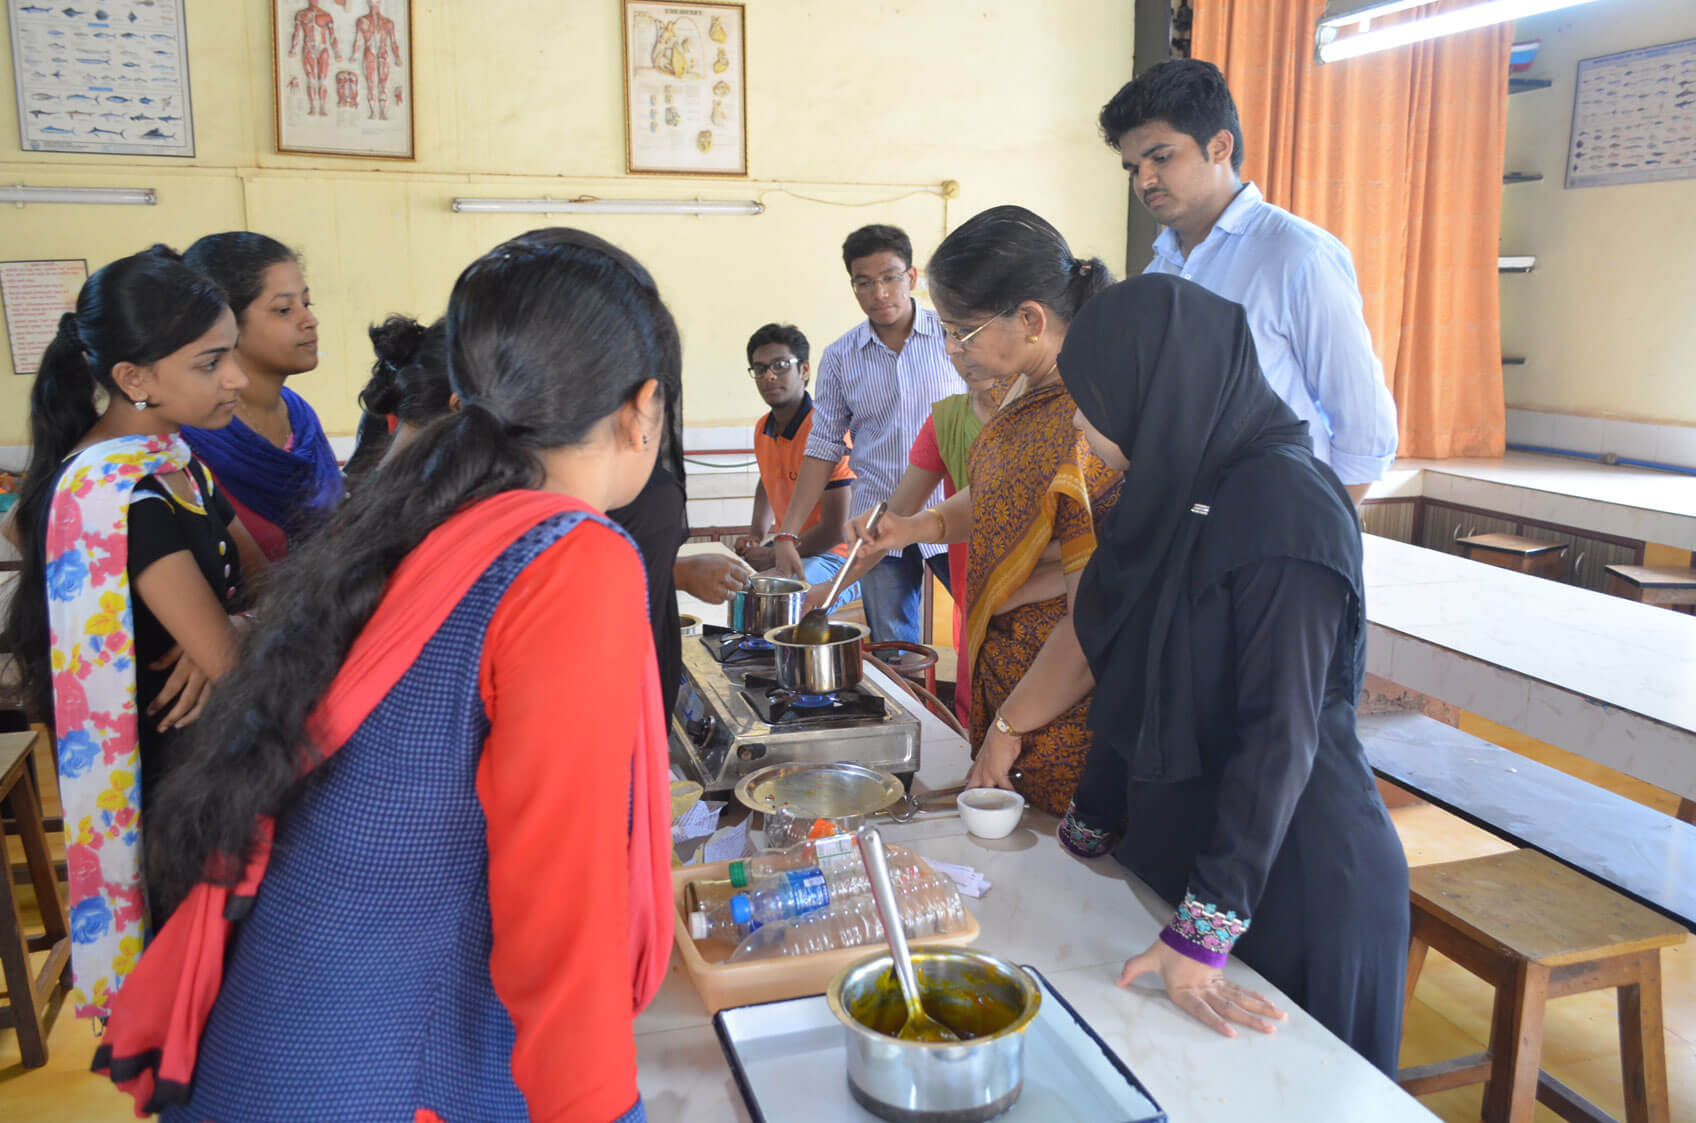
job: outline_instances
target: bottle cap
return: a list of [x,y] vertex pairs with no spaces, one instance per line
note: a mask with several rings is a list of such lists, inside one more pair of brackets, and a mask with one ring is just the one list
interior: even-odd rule
[[708,938],[709,932],[709,923],[707,914],[704,910],[690,913],[689,924],[691,937],[695,940],[704,940]]
[[747,896],[742,894],[737,894],[730,899],[730,912],[733,920],[739,924],[747,924],[751,922],[752,916],[751,904]]
[[729,879],[733,887],[738,889],[746,887],[748,883],[747,866],[745,861],[738,860],[730,863],[729,868]]

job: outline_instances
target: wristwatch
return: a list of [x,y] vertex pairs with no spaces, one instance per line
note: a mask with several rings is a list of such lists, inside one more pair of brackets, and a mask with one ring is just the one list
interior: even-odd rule
[[1001,733],[1021,740],[1027,733],[1017,730],[1010,726],[998,711],[994,719],[994,727]]

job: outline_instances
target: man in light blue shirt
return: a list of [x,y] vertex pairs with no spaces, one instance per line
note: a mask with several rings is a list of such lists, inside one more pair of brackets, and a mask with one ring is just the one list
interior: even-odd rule
[[1154,243],[1154,258],[1145,271],[1179,275],[1244,306],[1264,374],[1276,392],[1308,424],[1316,455],[1330,465],[1357,503],[1393,461],[1398,442],[1397,413],[1363,318],[1361,297],[1349,250],[1331,233],[1264,200],[1257,186],[1240,181],[1243,141],[1236,107],[1219,68],[1202,60],[1170,59],[1154,66],[1121,89],[1100,113],[1100,126],[1109,146],[1119,152],[1138,198],[1164,228]]
[[[851,512],[856,517],[891,495],[906,469],[910,450],[935,401],[966,390],[945,349],[943,331],[935,311],[920,307],[911,294],[917,279],[910,239],[899,228],[874,224],[852,232],[843,245],[843,259],[854,294],[866,318],[826,348],[821,358],[811,433],[783,523],[772,536],[776,570],[803,579],[803,562],[798,548],[806,517],[823,495],[833,468],[847,454],[855,478]],[[928,558],[946,586],[946,545],[912,546],[884,557],[859,580],[871,640],[920,642],[922,583]],[[925,505],[941,502],[940,487]]]

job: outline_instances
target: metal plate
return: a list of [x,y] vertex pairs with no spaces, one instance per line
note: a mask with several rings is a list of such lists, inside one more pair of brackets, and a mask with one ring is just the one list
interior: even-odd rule
[[[772,1123],[800,1119],[821,1123],[877,1123],[876,1118],[853,1101],[846,1077],[845,1031],[821,995],[718,1011],[713,1025],[753,1123]],[[996,1123],[1165,1123],[1167,1117],[1134,1074],[1035,968],[1025,967],[1044,994],[1040,1011],[1027,1030],[1023,1090],[1019,1101]]]
[[902,799],[906,793],[900,780],[887,771],[847,762],[822,764],[781,764],[762,769],[743,778],[735,788],[735,797],[745,808],[769,814],[785,807],[797,818],[839,818],[875,813]]

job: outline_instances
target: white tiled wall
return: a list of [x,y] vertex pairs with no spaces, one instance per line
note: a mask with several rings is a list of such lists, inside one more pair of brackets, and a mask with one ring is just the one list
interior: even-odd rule
[[1610,454],[1616,457],[1696,470],[1696,426],[1659,424],[1510,408],[1507,412],[1508,442],[1512,444],[1599,455]]

